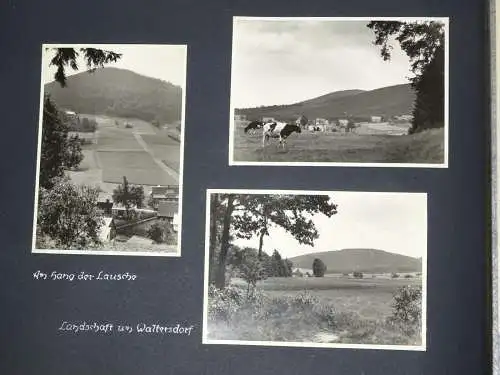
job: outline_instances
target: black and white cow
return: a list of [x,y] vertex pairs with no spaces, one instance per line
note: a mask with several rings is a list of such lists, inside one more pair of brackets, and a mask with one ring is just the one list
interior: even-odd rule
[[279,145],[282,145],[284,149],[286,144],[286,139],[294,132],[301,133],[301,127],[295,124],[290,124],[283,122],[271,122],[263,125],[263,131],[262,146],[265,147],[266,142],[271,138],[279,138]]
[[250,130],[253,134],[257,129],[261,129],[264,125],[265,124],[261,121],[252,121],[245,127],[244,132],[245,134],[249,132]]

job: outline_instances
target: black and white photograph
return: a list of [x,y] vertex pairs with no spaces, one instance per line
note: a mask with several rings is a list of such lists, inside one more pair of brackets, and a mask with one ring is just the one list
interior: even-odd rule
[[43,44],[42,49],[41,86],[37,168],[32,252],[86,254],[180,256],[184,119],[187,55],[187,45],[150,45],[128,44],[99,45]]
[[448,18],[407,18],[233,17],[229,134],[229,165],[275,165],[407,167],[448,168]]
[[203,344],[212,344],[371,349],[426,351],[427,199],[427,193],[275,190],[209,189],[207,193],[203,329]]

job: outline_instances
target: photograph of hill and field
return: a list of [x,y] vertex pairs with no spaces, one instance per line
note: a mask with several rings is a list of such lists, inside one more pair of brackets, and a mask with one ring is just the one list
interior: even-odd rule
[[423,193],[333,192],[242,190],[208,190],[207,195],[207,213],[203,342],[208,344],[260,345],[275,346],[372,348],[408,350],[425,350],[426,342],[427,195]]
[[178,45],[42,45],[42,80],[38,159],[37,188],[35,196],[34,252],[61,252],[124,255],[180,255],[184,105],[186,73],[186,46]]
[[[447,167],[448,104],[447,84],[448,64],[447,18],[398,19],[234,17],[233,34],[229,158],[230,165],[279,164],[319,165]],[[281,130],[285,124],[289,130]]]

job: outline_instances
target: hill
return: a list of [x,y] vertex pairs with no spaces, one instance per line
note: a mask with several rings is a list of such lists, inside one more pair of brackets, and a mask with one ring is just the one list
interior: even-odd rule
[[413,272],[421,272],[423,260],[375,249],[341,249],[343,250],[313,253],[290,258],[293,263],[294,267],[310,269],[315,258],[321,259],[327,267],[327,273],[349,273],[355,271],[371,273]]
[[150,122],[156,120],[162,123],[172,123],[181,120],[182,106],[182,88],[161,80],[144,76],[125,69],[109,68],[101,68],[92,73],[86,72],[79,73],[68,77],[66,87],[62,87],[56,82],[51,82],[45,85],[45,93],[50,95],[55,101],[59,107],[81,113],[143,119],[142,120]]
[[272,106],[252,108],[236,109],[234,113],[247,115],[249,119],[257,119],[264,116],[275,117],[276,119],[288,121],[297,119],[300,115],[304,115],[310,119],[321,118],[334,119],[343,117],[346,113],[357,118],[368,118],[373,115],[386,116],[391,116],[405,114],[411,114],[415,99],[415,93],[409,84],[402,84],[368,91],[358,90],[348,90],[335,92],[305,101],[289,105]]

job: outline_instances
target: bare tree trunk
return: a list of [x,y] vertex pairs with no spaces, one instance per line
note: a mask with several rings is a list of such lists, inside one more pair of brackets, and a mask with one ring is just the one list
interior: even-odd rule
[[212,194],[210,200],[210,230],[209,253],[209,264],[212,265],[215,260],[215,249],[217,241],[217,216],[218,198],[218,194]]
[[263,228],[260,233],[259,240],[258,258],[260,261],[262,257],[263,240],[264,236],[265,236],[266,230],[267,229]]
[[232,193],[228,197],[228,201],[223,221],[223,228],[222,233],[220,253],[219,255],[217,272],[215,278],[215,286],[219,289],[223,289],[225,286],[225,280],[226,260],[229,247],[230,228],[231,222],[231,218],[234,206],[234,201],[235,197]]

